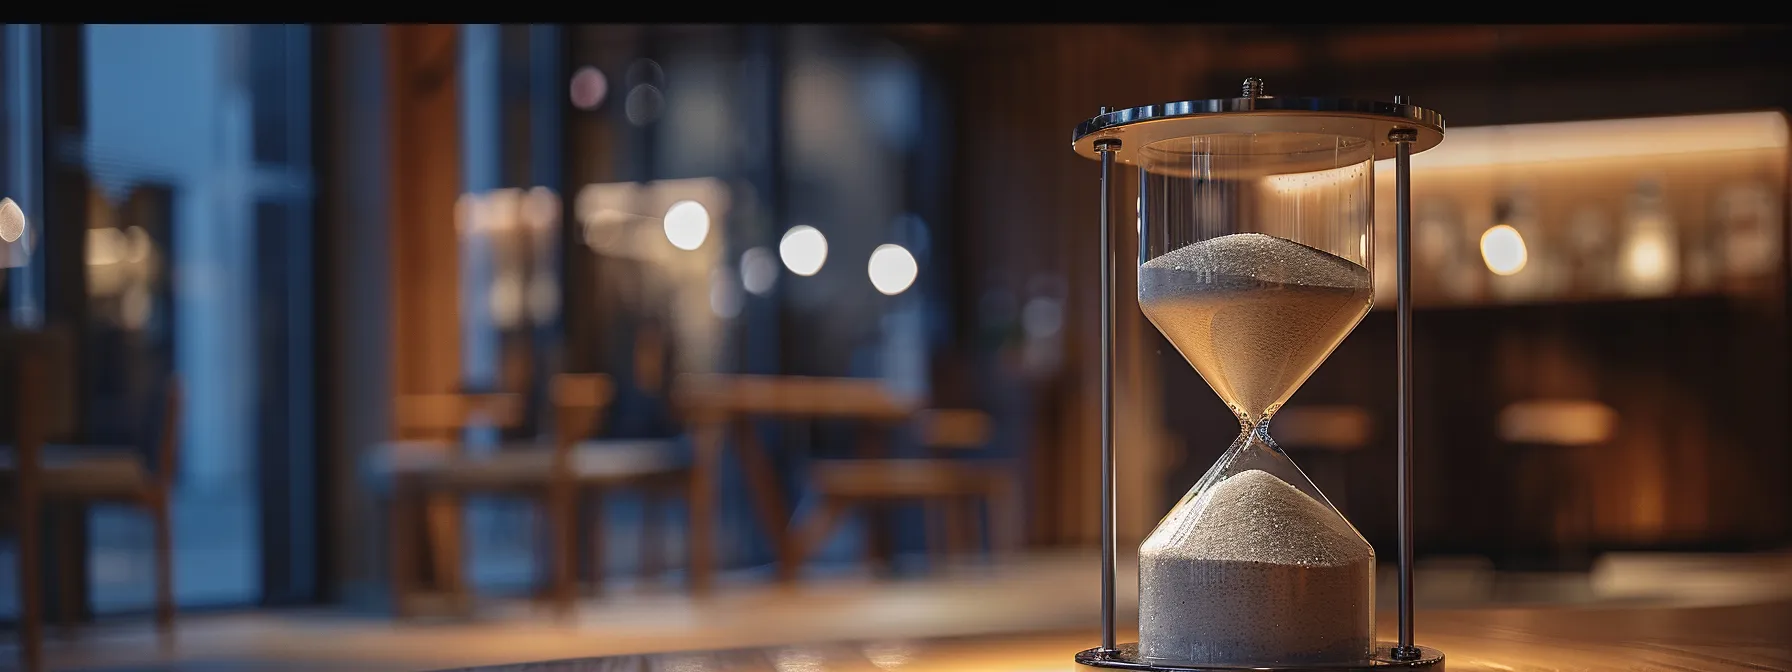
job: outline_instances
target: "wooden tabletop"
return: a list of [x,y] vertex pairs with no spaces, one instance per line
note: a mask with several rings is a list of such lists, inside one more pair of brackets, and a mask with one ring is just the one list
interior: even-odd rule
[[[1480,672],[1685,670],[1754,672],[1792,670],[1792,600],[1737,606],[1685,607],[1523,608],[1420,612],[1417,642],[1444,651],[1447,670]],[[760,649],[625,656],[468,668],[467,672],[646,672],[662,670],[800,672],[890,671],[937,672],[1023,672],[1081,669],[1071,660],[1075,652],[1099,640],[1094,631],[911,641],[878,641],[789,646]]]
[[716,374],[685,374],[677,377],[673,394],[676,404],[687,412],[705,419],[716,413],[727,415],[826,417],[841,417],[874,420],[899,420],[907,418],[920,408],[922,400],[894,392],[879,379],[860,378]]

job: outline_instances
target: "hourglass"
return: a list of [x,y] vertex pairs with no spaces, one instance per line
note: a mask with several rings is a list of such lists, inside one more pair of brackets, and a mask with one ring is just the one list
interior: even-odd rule
[[[1363,669],[1383,667],[1442,667],[1442,653],[1411,642],[1409,156],[1442,142],[1442,116],[1398,98],[1391,102],[1265,96],[1261,80],[1252,78],[1239,98],[1193,101],[1103,112],[1077,127],[1072,147],[1102,164],[1103,294],[1103,643],[1076,656],[1085,666],[1156,670],[1217,669]],[[1374,162],[1391,158],[1396,161],[1398,266],[1400,585],[1399,642],[1375,641],[1375,550],[1280,449],[1269,432],[1276,413],[1368,312],[1372,304]],[[1139,548],[1139,643],[1119,645],[1114,641],[1114,555],[1111,393],[1112,276],[1109,183],[1114,162],[1138,168],[1138,307],[1238,418],[1240,433],[1223,455],[1166,515]]]

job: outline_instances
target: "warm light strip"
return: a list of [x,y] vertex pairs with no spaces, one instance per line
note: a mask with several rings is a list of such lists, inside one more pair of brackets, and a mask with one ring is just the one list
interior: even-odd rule
[[[1787,116],[1778,112],[1752,112],[1666,117],[1456,128],[1448,129],[1444,142],[1432,150],[1412,156],[1412,167],[1429,169],[1635,157],[1761,149],[1784,149],[1788,143]],[[1377,171],[1392,170],[1392,159],[1377,162]]]

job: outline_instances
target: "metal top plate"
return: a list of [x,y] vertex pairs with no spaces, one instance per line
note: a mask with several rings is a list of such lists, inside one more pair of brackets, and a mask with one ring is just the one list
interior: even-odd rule
[[1095,141],[1110,138],[1122,141],[1114,160],[1125,165],[1137,162],[1137,151],[1157,141],[1173,138],[1230,133],[1314,133],[1360,137],[1375,143],[1375,159],[1393,158],[1396,144],[1387,139],[1388,132],[1400,127],[1417,130],[1417,140],[1411,145],[1414,153],[1428,150],[1442,142],[1445,126],[1442,114],[1425,108],[1400,103],[1334,98],[1282,97],[1244,97],[1174,102],[1110,111],[1079,123],[1073,132],[1073,150],[1086,158],[1096,158]]

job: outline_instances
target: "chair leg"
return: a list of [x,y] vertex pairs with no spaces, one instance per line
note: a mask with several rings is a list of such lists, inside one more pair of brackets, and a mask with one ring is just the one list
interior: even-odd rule
[[552,538],[548,550],[552,573],[551,596],[556,616],[563,618],[571,616],[576,596],[575,556],[577,551],[576,526],[576,493],[571,483],[551,484],[545,513]]
[[43,669],[42,648],[43,617],[41,563],[41,536],[39,500],[35,493],[36,484],[21,480],[18,495],[18,579],[21,591],[20,614],[20,663],[24,672],[38,672]]
[[714,550],[713,540],[717,482],[724,436],[724,425],[713,422],[702,422],[693,427],[693,444],[696,449],[687,492],[689,519],[687,534],[687,571],[692,593],[699,596],[708,595],[713,586]]
[[446,595],[456,608],[463,611],[470,610],[471,602],[463,576],[462,531],[465,513],[459,497],[452,493],[432,493],[425,497],[424,504],[426,551],[433,583],[437,590]]
[[1002,475],[994,478],[992,488],[987,507],[989,521],[987,529],[990,538],[991,556],[998,557],[1013,554],[1020,549],[1024,525],[1019,485],[1013,477]]
[[156,614],[155,618],[160,644],[165,651],[173,649],[175,633],[174,625],[175,609],[173,590],[173,558],[170,504],[168,493],[164,491],[157,494],[151,501],[151,512],[154,519],[154,550],[156,567],[155,590]]
[[396,480],[388,507],[389,520],[387,533],[390,568],[389,585],[393,612],[398,619],[410,617],[409,600],[413,586],[413,573],[416,561],[413,539],[418,530],[411,528],[411,500],[409,489],[401,478]]
[[780,579],[788,584],[795,581],[801,564],[826,541],[835,528],[845,508],[844,503],[835,498],[823,496],[820,501],[818,508],[796,527],[795,533],[790,536],[791,562],[781,564],[779,568]]
[[947,502],[941,499],[927,499],[922,502],[924,519],[923,524],[927,547],[930,570],[937,573],[945,567],[951,556],[950,535],[946,525],[949,515]]
[[668,495],[664,488],[656,485],[644,490],[642,524],[640,541],[642,545],[641,568],[640,574],[644,583],[658,579],[664,571],[664,514],[664,501]]
[[605,549],[607,523],[604,502],[604,493],[602,489],[594,487],[589,489],[585,497],[585,502],[588,521],[585,526],[588,536],[588,566],[593,594],[602,595],[606,584],[605,569],[606,562]]
[[967,504],[962,497],[955,496],[944,499],[940,506],[944,514],[944,535],[949,555],[955,558],[965,553],[972,544],[970,537],[970,512]]
[[80,504],[72,502],[50,508],[50,531],[53,538],[54,570],[57,576],[57,624],[62,636],[73,637],[78,614],[77,593],[79,589],[78,582],[84,579],[85,558],[78,557],[77,541],[75,533],[79,525],[79,514],[85,511]]
[[895,545],[893,532],[895,515],[895,507],[892,502],[885,500],[873,500],[865,503],[863,507],[867,539],[867,558],[874,575],[886,576],[894,572]]

